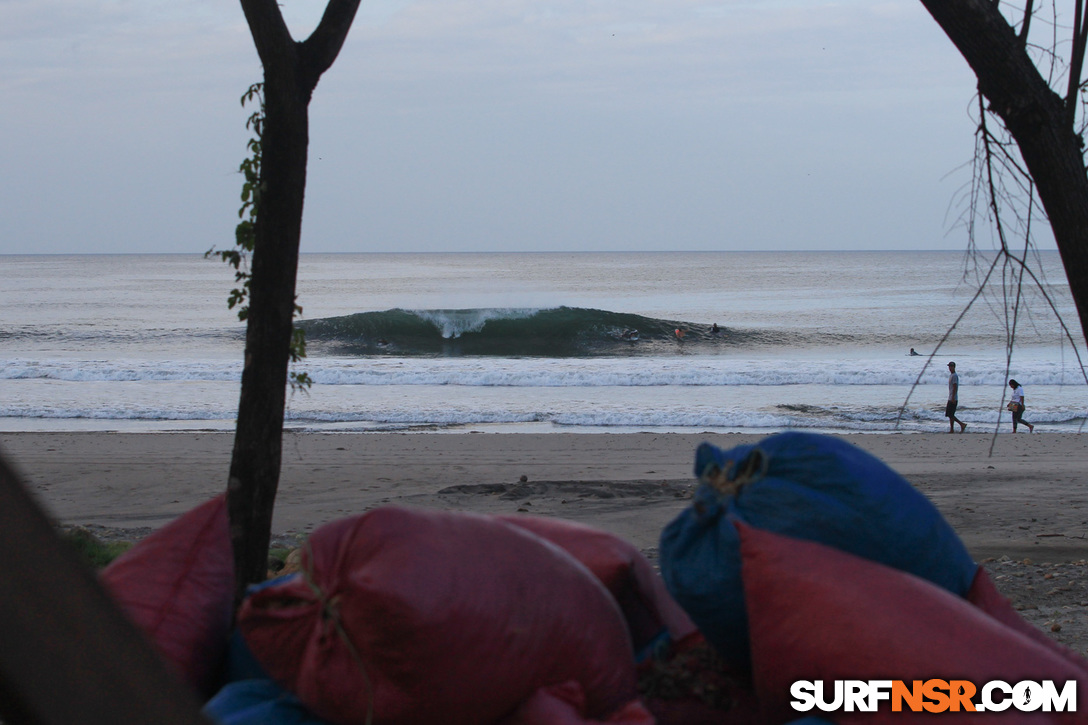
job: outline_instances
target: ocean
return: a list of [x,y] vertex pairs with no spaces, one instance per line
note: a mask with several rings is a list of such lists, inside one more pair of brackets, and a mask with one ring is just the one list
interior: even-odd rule
[[[975,431],[1007,430],[1006,319],[1000,286],[979,297],[930,362],[930,355],[976,293],[976,261],[959,252],[665,252],[661,253],[559,253],[302,255],[298,287],[309,356],[295,368],[315,380],[311,390],[288,395],[287,428],[306,431],[767,432],[796,429],[830,432],[947,432],[944,414],[948,360],[956,360],[961,381],[959,417]],[[225,264],[195,255],[0,256],[0,431],[123,431],[230,430],[235,423],[245,327],[225,305],[234,274]],[[1026,387],[1027,413],[1038,433],[1080,431],[1088,418],[1088,389],[1079,361],[1046,300],[1025,287],[1009,374]],[[1056,251],[1038,257],[1049,295],[1082,349],[1083,339]]]

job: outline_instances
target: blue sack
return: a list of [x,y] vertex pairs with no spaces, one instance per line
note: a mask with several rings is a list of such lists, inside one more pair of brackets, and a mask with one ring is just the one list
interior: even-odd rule
[[322,720],[310,713],[297,697],[285,690],[269,679],[252,679],[232,682],[221,689],[203,708],[203,713],[214,722],[220,725],[331,725],[326,721]]
[[[225,685],[204,705],[203,713],[218,725],[331,725],[325,721],[314,716],[298,698],[273,681],[251,652],[240,632],[236,628],[229,639],[225,667]],[[281,582],[285,576],[248,587],[250,593]]]
[[736,520],[773,532],[826,545],[922,577],[962,597],[971,586],[977,567],[956,533],[928,499],[879,459],[851,444],[829,436],[792,432],[770,436],[755,444],[723,450],[704,442],[696,452],[695,474],[701,482],[691,505],[663,530],[660,546],[660,566],[667,588],[723,658],[734,667],[750,668],[748,629]]

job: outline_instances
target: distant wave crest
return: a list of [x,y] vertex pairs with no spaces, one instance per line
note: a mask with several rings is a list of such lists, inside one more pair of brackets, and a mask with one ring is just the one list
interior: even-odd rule
[[783,342],[782,334],[737,329],[603,310],[562,306],[548,309],[502,308],[408,310],[396,309],[305,321],[300,325],[306,332],[307,340],[329,353],[353,355],[398,355],[572,357],[656,354],[682,346],[691,351],[712,351],[724,348]]

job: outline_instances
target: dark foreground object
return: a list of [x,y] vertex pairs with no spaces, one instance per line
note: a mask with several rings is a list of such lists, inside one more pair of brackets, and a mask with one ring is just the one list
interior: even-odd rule
[[93,574],[55,533],[55,528],[28,494],[14,471],[0,457],[0,545],[9,552],[3,579],[4,595],[0,599],[0,717],[6,722],[36,725],[114,725],[121,722],[169,725],[208,725],[189,690],[167,671],[161,660],[103,590]]

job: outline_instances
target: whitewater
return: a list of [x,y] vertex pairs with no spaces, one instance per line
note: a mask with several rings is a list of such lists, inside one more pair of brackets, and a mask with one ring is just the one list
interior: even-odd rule
[[[959,252],[718,253],[302,255],[298,291],[310,354],[297,368],[316,381],[310,390],[289,395],[288,428],[299,430],[352,431],[422,430],[766,432],[789,429],[873,432],[945,431],[946,361],[956,360],[961,378],[960,417],[976,430],[1007,430],[1006,321],[998,288],[976,302],[931,361],[929,356],[975,294],[975,262]],[[197,255],[0,256],[0,430],[214,430],[234,427],[245,329],[224,303],[233,281],[228,268]],[[1018,321],[1010,374],[1026,386],[1029,418],[1040,432],[1081,430],[1088,412],[1088,386],[1073,348],[1041,294],[1027,290]],[[1038,260],[1051,297],[1079,345],[1084,346],[1057,254],[1045,251]]]

